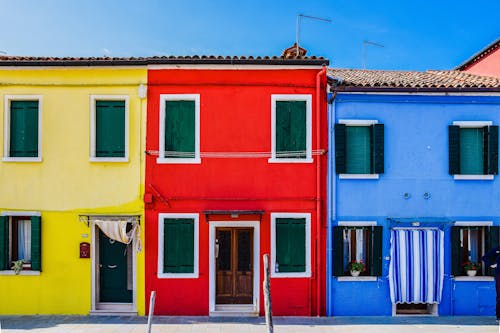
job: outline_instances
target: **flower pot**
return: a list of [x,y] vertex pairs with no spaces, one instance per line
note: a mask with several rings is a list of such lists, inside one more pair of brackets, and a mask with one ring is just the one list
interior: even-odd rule
[[468,276],[476,276],[477,272],[477,270],[467,270],[466,272]]
[[356,277],[360,275],[360,271],[356,271],[352,270],[350,272],[351,276]]

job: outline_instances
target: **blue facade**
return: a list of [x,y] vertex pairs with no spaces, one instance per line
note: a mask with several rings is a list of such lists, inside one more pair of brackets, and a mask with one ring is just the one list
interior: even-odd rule
[[[456,279],[451,272],[451,228],[458,221],[481,221],[496,226],[500,225],[500,185],[498,174],[491,180],[457,180],[448,172],[448,127],[455,121],[491,121],[493,125],[500,125],[500,96],[425,94],[342,93],[338,92],[329,108],[328,228],[327,263],[327,315],[332,316],[372,315],[389,316],[393,315],[388,276],[390,260],[390,230],[394,227],[436,227],[444,231],[444,279],[442,299],[437,308],[437,315],[495,315],[495,285],[492,277],[481,277]],[[384,125],[384,151],[385,171],[376,179],[341,179],[335,171],[335,139],[334,126],[340,120],[375,120]],[[338,225],[339,221],[346,223],[357,221],[371,221],[382,227],[382,275],[372,279],[340,278],[333,276],[333,227]]]

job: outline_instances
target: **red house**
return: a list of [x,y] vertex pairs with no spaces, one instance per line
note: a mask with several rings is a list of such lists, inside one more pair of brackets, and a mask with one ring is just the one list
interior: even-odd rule
[[500,38],[499,38],[475,54],[463,63],[456,68],[456,69],[474,74],[481,75],[489,76],[500,77]]
[[155,315],[262,315],[264,311],[262,283],[263,279],[263,254],[270,254],[273,310],[274,315],[319,315],[324,313],[325,277],[325,206],[327,123],[325,59],[294,54],[290,48],[287,54],[277,57],[183,57],[159,58],[148,68],[148,96],[145,187],[146,219],[145,237],[146,263],[146,296],[152,291],[157,291]]

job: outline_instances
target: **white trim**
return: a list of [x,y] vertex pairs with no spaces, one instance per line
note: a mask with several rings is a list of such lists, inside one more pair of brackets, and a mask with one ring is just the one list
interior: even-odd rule
[[348,226],[353,227],[372,226],[376,226],[378,222],[374,221],[338,221],[338,226]]
[[[91,95],[90,98],[90,154],[89,161],[94,162],[129,162],[129,95]],[[125,156],[123,157],[96,157],[96,136],[96,101],[100,101],[98,100],[104,101],[108,100],[115,101],[125,101],[125,136],[124,140]]]
[[2,211],[0,215],[1,216],[21,216],[19,217],[28,216],[40,216],[41,218],[41,214],[40,212],[32,211]]
[[[4,149],[2,161],[7,162],[42,162],[42,121],[43,99],[42,95],[4,95]],[[38,156],[34,157],[10,157],[10,114],[11,113],[10,106],[10,101],[21,101],[23,100],[27,101],[34,100],[38,100]]]
[[210,221],[209,224],[209,300],[209,315],[215,314],[216,310],[216,306],[215,302],[216,296],[215,286],[216,281],[215,274],[216,274],[215,259],[215,249],[216,227],[249,227],[254,228],[253,257],[253,263],[254,267],[253,274],[253,312],[259,313],[260,309],[259,303],[260,287],[259,283],[260,279],[260,223],[257,221]]
[[479,128],[487,126],[492,126],[492,121],[453,121],[453,125],[455,126],[459,126],[461,128]]
[[339,179],[379,179],[379,174],[339,174]]
[[[269,163],[313,163],[312,152],[312,94],[272,94],[271,97],[271,158],[267,159]],[[276,101],[306,101],[306,158],[276,158]]]
[[495,278],[492,276],[473,276],[475,277],[467,276],[456,276],[452,278],[457,282],[491,282],[495,281]]
[[[187,64],[165,64],[163,65],[147,65],[147,70],[183,69],[204,70],[225,70],[229,69],[234,70],[280,70],[280,71],[289,69],[287,70],[307,69],[312,70],[321,69],[323,65],[309,65],[311,66],[303,65],[259,65],[247,64],[249,65],[241,64],[232,65],[228,64],[216,64],[212,65],[196,64],[191,65]],[[325,58],[325,63],[327,61]]]
[[[200,151],[200,94],[160,94],[159,131],[159,154],[157,160],[158,164],[201,164]],[[165,157],[165,111],[166,101],[179,101],[182,100],[195,101],[195,158],[171,158]]]
[[[270,262],[271,277],[276,278],[294,278],[311,277],[311,213],[285,213],[271,213],[271,264]],[[276,272],[275,264],[276,260],[276,218],[305,218],[305,254],[306,266],[304,272],[296,272],[298,273],[286,272],[284,273]]]
[[336,278],[338,282],[374,282],[378,281],[378,277],[376,276],[360,276],[356,277],[350,276],[340,276]]
[[378,124],[378,120],[370,120],[352,119],[339,119],[338,122],[339,124],[343,124],[347,126],[370,126],[376,124]]
[[472,175],[458,174],[453,175],[453,176],[455,180],[494,180],[494,175]]
[[0,275],[7,276],[17,276],[15,275],[24,276],[40,276],[42,272],[38,271],[28,270],[24,270],[20,271],[17,275],[13,270],[0,270]]
[[493,226],[493,222],[491,221],[455,221],[454,225],[457,226]]
[[[195,213],[158,213],[158,253],[157,272],[157,276],[159,279],[168,278],[199,278],[199,214]],[[172,218],[170,219],[180,218],[193,219],[194,223],[194,246],[193,250],[194,252],[193,273],[167,273],[163,272],[164,250],[164,225],[163,221],[167,218]]]

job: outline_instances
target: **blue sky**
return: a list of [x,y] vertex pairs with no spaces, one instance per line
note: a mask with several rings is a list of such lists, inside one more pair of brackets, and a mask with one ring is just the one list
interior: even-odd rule
[[221,55],[278,55],[295,41],[297,13],[331,19],[330,24],[305,18],[301,22],[301,46],[307,49],[309,54],[327,57],[332,67],[363,68],[363,39],[383,44],[384,48],[368,46],[366,50],[366,69],[398,69],[405,70],[450,69],[458,65],[500,36],[500,0],[465,1],[461,0],[408,1],[330,0],[256,0],[250,1],[202,0],[85,0],[81,1],[45,0],[0,0],[0,50],[11,55],[59,56],[134,56],[210,54]]

